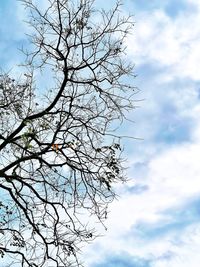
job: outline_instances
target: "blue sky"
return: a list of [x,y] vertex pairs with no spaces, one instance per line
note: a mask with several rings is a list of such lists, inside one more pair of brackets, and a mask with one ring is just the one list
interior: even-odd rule
[[[124,0],[124,12],[134,14],[136,23],[133,33],[126,41],[127,53],[136,66],[135,71],[138,77],[132,82],[140,88],[140,93],[135,98],[144,100],[135,103],[141,106],[128,116],[136,123],[127,125],[123,132],[135,137],[140,137],[144,141],[126,141],[125,148],[130,181],[125,185],[115,187],[121,197],[111,205],[107,224],[108,230],[105,235],[83,249],[82,257],[88,267],[169,267],[199,267],[200,261],[199,251],[200,243],[200,123],[199,115],[200,111],[200,25],[200,2],[196,0]],[[2,0],[0,4],[0,68],[8,70],[20,62],[23,58],[17,49],[26,41],[27,26],[22,21],[26,15],[24,9],[14,0]],[[114,2],[113,0],[105,1],[98,1],[99,4],[110,5]]]

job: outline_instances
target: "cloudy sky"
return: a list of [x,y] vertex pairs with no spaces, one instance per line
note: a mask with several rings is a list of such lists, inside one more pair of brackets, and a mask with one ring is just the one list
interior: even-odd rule
[[[108,230],[105,235],[83,250],[83,257],[87,267],[176,267],[199,267],[200,261],[200,163],[200,22],[200,0],[124,0],[124,12],[135,14],[135,29],[127,41],[127,52],[136,66],[134,72],[138,75],[133,84],[139,87],[140,92],[136,97],[138,107],[130,117],[136,122],[124,130],[131,136],[142,138],[142,141],[126,141],[125,151],[129,167],[128,174],[131,179],[127,184],[117,188],[120,198],[111,205],[107,224]],[[23,21],[25,10],[14,0],[0,0],[0,68],[8,71],[22,59],[18,49],[22,44],[26,43],[26,37],[23,33],[28,31]],[[111,5],[114,0],[102,1],[101,5]]]

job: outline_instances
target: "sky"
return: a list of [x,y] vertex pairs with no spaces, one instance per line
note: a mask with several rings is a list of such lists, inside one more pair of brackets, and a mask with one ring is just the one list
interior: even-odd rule
[[[129,183],[116,187],[119,198],[111,204],[106,225],[108,229],[103,236],[97,239],[90,245],[83,248],[82,257],[87,267],[189,267],[199,267],[200,261],[200,166],[199,162],[200,154],[200,28],[200,0],[123,0],[124,4],[123,9],[126,14],[130,13],[134,15],[135,25],[132,35],[126,40],[127,50],[130,59],[135,65],[136,78],[133,82],[140,90],[135,103],[138,107],[128,116],[136,123],[127,125],[123,130],[128,134],[143,140],[125,141],[125,152],[127,160]],[[14,0],[1,0],[0,5],[0,68],[9,71],[24,58],[17,49],[27,42],[27,38],[24,34],[28,30],[23,21],[26,11]],[[113,0],[103,1],[97,1],[107,8],[113,4]]]

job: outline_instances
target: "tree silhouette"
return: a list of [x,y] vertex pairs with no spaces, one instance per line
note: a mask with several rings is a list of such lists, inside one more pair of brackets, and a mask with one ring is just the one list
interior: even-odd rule
[[[131,16],[124,16],[120,10],[120,1],[111,11],[95,10],[94,1],[88,0],[46,0],[44,9],[39,1],[29,0],[21,0],[29,15],[28,23],[32,28],[29,38],[31,44],[31,50],[27,51],[23,50],[26,55],[26,72],[23,76],[13,79],[7,74],[1,73],[0,78],[0,192],[1,196],[0,207],[0,256],[8,258],[8,266],[53,267],[80,266],[78,255],[82,243],[92,241],[96,236],[93,222],[91,227],[92,218],[97,218],[102,224],[107,216],[107,205],[114,199],[115,195],[112,185],[118,181],[126,181],[121,155],[121,138],[111,126],[118,125],[124,121],[126,112],[133,108],[133,96],[136,92],[136,88],[127,82],[127,76],[134,77],[132,64],[128,62],[125,53],[124,40],[134,25]],[[51,88],[42,83],[38,88],[36,81],[38,72],[42,73],[46,69],[52,84]],[[41,92],[39,97],[36,92]]]

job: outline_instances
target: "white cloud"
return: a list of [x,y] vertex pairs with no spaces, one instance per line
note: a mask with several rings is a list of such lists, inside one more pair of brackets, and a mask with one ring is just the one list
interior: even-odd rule
[[157,9],[150,13],[146,12],[142,13],[136,17],[137,22],[133,33],[134,37],[128,38],[127,43],[129,48],[129,52],[133,55],[136,64],[153,64],[161,67],[165,67],[165,72],[166,78],[171,79],[175,77],[185,77],[196,80],[200,80],[200,70],[199,66],[200,58],[199,48],[200,42],[200,29],[198,25],[200,24],[200,14],[196,12],[188,13],[187,11],[180,13],[178,17],[174,18],[169,17],[163,10]]
[[[110,208],[111,213],[107,224],[109,231],[106,236],[96,241],[93,248],[90,252],[88,258],[92,261],[99,261],[103,256],[108,255],[107,251],[111,254],[119,252],[124,250],[134,256],[155,258],[160,257],[168,251],[178,254],[180,265],[186,260],[183,252],[179,246],[172,244],[175,241],[174,232],[166,236],[154,239],[148,238],[148,233],[143,235],[136,227],[140,222],[144,222],[148,224],[160,223],[160,226],[170,223],[172,219],[170,215],[163,212],[170,209],[179,209],[179,207],[196,196],[200,194],[200,180],[199,182],[200,172],[199,160],[200,154],[200,143],[188,144],[181,145],[180,147],[176,146],[158,155],[151,160],[148,167],[149,171],[145,180],[150,189],[140,194],[127,194],[121,197],[119,201],[115,201]],[[191,232],[182,239],[185,244],[182,248],[186,250],[189,246],[187,242],[191,243],[190,239],[194,238]],[[164,267],[167,260],[161,259],[156,262],[155,267],[160,266]],[[95,251],[97,245],[99,254],[92,255],[91,251]],[[191,258],[190,266],[193,262],[193,258]],[[172,257],[177,264],[176,258]],[[193,247],[190,252],[193,253]],[[169,264],[171,266],[178,266]]]
[[173,254],[174,252],[174,257],[169,258],[171,259],[166,258],[162,258],[155,261],[153,266],[156,267],[186,267],[190,266],[195,267],[199,267],[200,259],[199,251],[200,241],[200,225],[198,224],[197,224],[187,228],[183,235],[179,236],[177,236],[177,239],[172,246]]
[[[184,267],[189,266],[198,267],[200,262],[199,251],[200,224],[189,223],[182,229],[176,228],[170,229],[170,225],[176,221],[173,211],[180,209],[200,194],[200,167],[199,163],[200,153],[200,124],[199,120],[200,108],[197,83],[200,79],[200,70],[199,66],[200,58],[199,48],[200,44],[200,15],[196,12],[190,13],[186,11],[181,13],[175,18],[170,18],[162,9],[151,12],[144,12],[137,15],[137,22],[133,36],[127,40],[129,52],[137,66],[145,64],[161,68],[153,72],[152,79],[148,81],[148,98],[143,113],[144,124],[151,125],[152,129],[145,126],[145,137],[150,136],[145,142],[146,148],[140,144],[132,158],[132,164],[145,164],[145,170],[138,172],[140,179],[133,173],[132,175],[135,179],[135,183],[148,186],[148,190],[145,190],[139,194],[129,193],[122,188],[120,199],[111,205],[108,223],[108,230],[105,237],[96,240],[92,246],[85,249],[86,253],[84,255],[87,259],[86,263],[91,266],[110,255],[126,252],[133,256],[152,259],[152,267]],[[187,119],[197,123],[190,139],[184,142],[169,146],[165,144],[160,150],[160,144],[152,139],[160,129],[156,123],[150,124],[154,120],[166,115],[161,112],[163,105],[174,104],[176,114],[180,119]],[[162,226],[169,225],[169,231],[161,236],[152,236],[137,226],[143,223],[150,225],[158,225]],[[132,189],[133,181],[126,188]],[[153,113],[155,118],[150,117]]]

